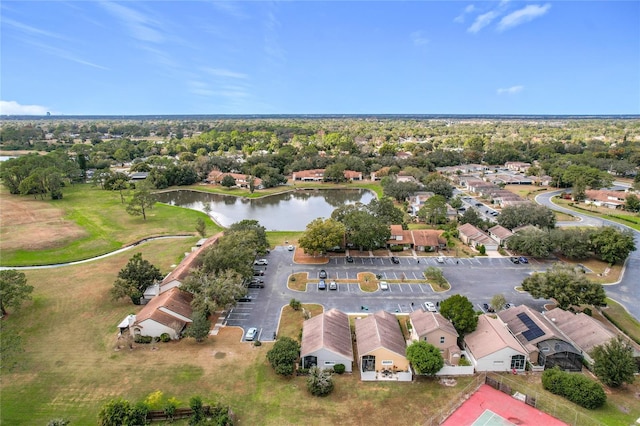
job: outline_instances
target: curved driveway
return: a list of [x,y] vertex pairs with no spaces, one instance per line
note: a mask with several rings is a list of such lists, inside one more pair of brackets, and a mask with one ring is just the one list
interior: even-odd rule
[[634,252],[630,253],[623,268],[621,279],[616,283],[605,285],[607,296],[615,300],[624,306],[636,319],[640,319],[640,232],[622,224],[605,219],[592,217],[557,205],[552,202],[552,197],[564,191],[560,190],[540,194],[534,198],[537,202],[554,210],[570,214],[579,218],[581,220],[570,222],[558,222],[557,226],[614,226],[620,229],[628,229],[633,232],[636,249]]

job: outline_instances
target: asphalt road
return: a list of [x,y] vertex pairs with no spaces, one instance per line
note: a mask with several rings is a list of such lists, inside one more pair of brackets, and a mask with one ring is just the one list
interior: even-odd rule
[[[355,257],[353,263],[347,263],[344,257],[332,257],[328,264],[320,265],[294,264],[293,254],[284,247],[277,247],[266,257],[269,262],[264,277],[265,289],[251,289],[252,301],[240,303],[228,313],[226,325],[239,326],[246,330],[251,327],[259,328],[259,339],[265,341],[272,340],[277,329],[281,308],[294,298],[304,303],[322,304],[325,310],[336,308],[348,313],[371,312],[386,310],[390,312],[409,313],[426,301],[439,302],[454,294],[464,295],[473,302],[477,310],[482,310],[482,303],[488,303],[495,294],[503,294],[509,303],[529,305],[541,311],[546,300],[535,300],[526,293],[518,293],[515,289],[531,272],[545,270],[551,263],[531,259],[529,264],[514,264],[507,258],[495,258],[483,257],[458,259],[446,256],[444,264],[437,263],[434,257],[420,259],[420,263],[412,257],[399,257],[401,263],[393,264],[389,257]],[[355,279],[359,272],[369,272],[382,275],[381,279],[396,280],[404,278],[414,280],[424,279],[423,272],[429,265],[441,267],[444,275],[452,287],[448,292],[435,293],[428,284],[389,284],[389,291],[362,292],[357,284],[339,284],[337,290],[319,290],[316,281],[320,270],[324,269],[328,274],[327,283],[333,280]],[[307,285],[307,291],[291,291],[287,286],[289,274],[307,271],[312,282]]]
[[577,217],[581,220],[572,222],[559,222],[557,226],[613,226],[623,229],[631,230],[634,234],[634,238],[636,250],[630,254],[625,263],[621,279],[617,283],[605,285],[605,289],[607,296],[613,299],[625,307],[629,313],[637,319],[640,319],[640,232],[621,224],[604,219],[591,217],[556,205],[552,203],[551,198],[563,191],[554,191],[541,194],[536,197],[536,202],[546,206],[554,210],[565,212]]

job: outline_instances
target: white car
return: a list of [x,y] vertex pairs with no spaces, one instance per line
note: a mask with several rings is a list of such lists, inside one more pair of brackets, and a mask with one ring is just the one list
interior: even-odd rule
[[267,259],[266,259],[262,258],[264,259],[259,259],[254,262],[254,265],[268,265],[268,263]]
[[288,251],[294,251],[294,247],[293,245],[289,245],[288,247]]
[[436,259],[437,262],[440,263],[445,263],[444,257],[442,256],[438,256]]
[[245,339],[247,341],[252,341],[256,338],[258,329],[254,327],[250,328],[249,328],[246,334]]
[[380,281],[379,286],[380,286],[380,290],[385,291],[387,291],[389,289],[388,284],[386,281]]
[[432,312],[437,312],[437,310],[435,304],[431,302],[424,302],[423,306],[425,310],[425,311]]

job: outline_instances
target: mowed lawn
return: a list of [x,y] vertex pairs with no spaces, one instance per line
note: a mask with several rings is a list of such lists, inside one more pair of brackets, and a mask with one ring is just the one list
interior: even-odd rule
[[[60,263],[84,259],[110,252],[145,238],[153,236],[184,234],[196,235],[195,225],[199,217],[206,221],[208,234],[213,235],[221,229],[203,213],[183,208],[156,203],[154,207],[148,211],[146,221],[140,216],[133,216],[128,214],[125,207],[130,195],[125,194],[125,204],[122,204],[119,192],[102,190],[87,184],[65,188],[63,200],[50,200],[43,202],[32,198],[11,195],[4,188],[0,194],[4,204],[8,201],[19,203],[27,213],[31,213],[31,204],[36,212],[32,221],[23,220],[18,224],[14,224],[19,218],[3,215],[2,225],[4,229],[2,234],[3,244],[10,249],[3,248],[0,263],[4,266],[19,266]],[[44,205],[61,211],[61,218],[54,222],[38,221],[37,211]],[[38,244],[37,248],[12,249],[18,246],[20,241],[11,241],[15,239],[25,238],[24,235],[50,241],[49,245]],[[83,236],[79,238],[66,238],[65,231],[72,228],[81,228]],[[64,228],[59,227],[61,220],[70,225]]]
[[5,318],[3,326],[21,330],[25,352],[20,366],[12,372],[2,370],[0,412],[0,423],[15,425],[45,424],[51,418],[66,417],[74,424],[95,424],[100,407],[111,398],[122,397],[135,402],[160,389],[166,397],[175,397],[186,404],[191,396],[199,395],[209,402],[219,400],[232,406],[242,424],[418,424],[436,408],[448,402],[470,379],[462,379],[457,387],[445,387],[434,381],[415,383],[361,383],[356,374],[337,377],[335,393],[326,398],[314,398],[307,393],[304,377],[282,378],[274,374],[265,357],[271,345],[267,344],[257,347],[241,341],[242,330],[229,327],[200,345],[189,339],[171,343],[118,348],[117,325],[126,315],[140,310],[127,300],[112,302],[108,294],[117,273],[134,253],[139,252],[166,273],[190,247],[190,242],[182,240],[161,240],[143,244],[131,251],[82,265],[26,272],[29,281],[35,288],[32,302],[26,303],[20,311]]

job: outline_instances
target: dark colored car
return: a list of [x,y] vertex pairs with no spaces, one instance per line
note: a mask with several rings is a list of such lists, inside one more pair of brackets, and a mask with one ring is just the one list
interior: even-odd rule
[[247,287],[250,288],[264,288],[264,280],[256,277],[254,277],[249,283]]
[[494,312],[494,310],[489,304],[485,303],[484,302],[483,307],[485,311],[490,313]]
[[254,276],[264,276],[265,272],[262,270],[254,270],[253,273]]
[[520,263],[526,264],[528,263],[528,259],[525,257],[520,257],[519,260]]
[[511,256],[510,261],[515,264],[519,264],[520,262],[518,257],[512,257]]
[[355,262],[354,261],[352,256],[346,256],[346,262],[351,263]]
[[252,297],[249,295],[243,295],[245,296],[241,296],[236,299],[239,302],[250,302],[252,301]]
[[319,274],[319,278],[322,279],[326,279],[327,277],[327,272],[323,269],[321,270],[320,270]]
[[324,280],[320,280],[318,283],[318,289],[321,290],[326,290],[326,284]]
[[392,258],[391,256],[391,261],[395,264],[399,264],[400,262],[399,258],[394,256]]

